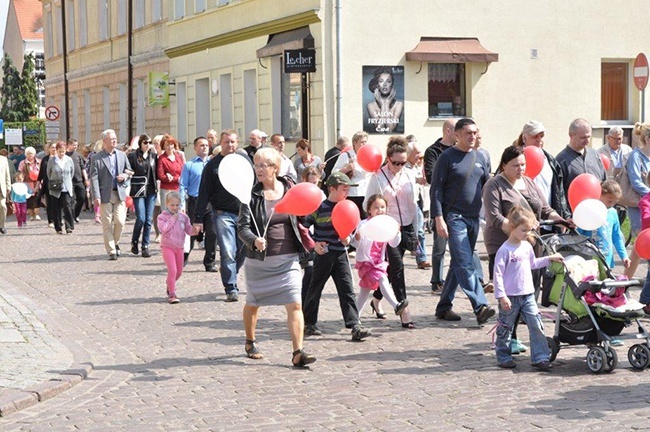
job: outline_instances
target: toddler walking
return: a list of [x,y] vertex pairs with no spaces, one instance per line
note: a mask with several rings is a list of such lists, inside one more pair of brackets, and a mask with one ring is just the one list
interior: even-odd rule
[[536,226],[537,222],[534,214],[520,206],[514,206],[508,214],[510,233],[508,240],[499,248],[495,257],[494,272],[494,281],[495,297],[499,303],[499,314],[496,333],[497,337],[495,347],[498,366],[502,368],[512,368],[517,367],[511,356],[511,335],[513,327],[521,313],[529,329],[532,366],[542,371],[551,369],[550,352],[546,339],[534,294],[534,287],[531,270],[545,267],[552,261],[560,261],[564,258],[559,254],[554,254],[546,257],[536,258],[531,243],[527,241],[531,230]]
[[[379,288],[383,296],[393,308],[396,315],[401,316],[408,305],[409,300],[405,299],[398,303],[390,286],[387,275],[386,247],[387,243],[392,247],[396,247],[401,242],[401,235],[398,230],[395,237],[387,242],[377,242],[361,236],[360,229],[372,218],[376,216],[386,214],[387,204],[385,198],[379,194],[374,194],[367,200],[367,208],[368,218],[361,222],[353,239],[352,243],[356,248],[356,262],[355,267],[358,271],[360,280],[360,291],[357,297],[357,307],[360,317],[372,292]],[[379,309],[373,298],[372,307],[374,312]]]
[[163,259],[167,268],[167,277],[166,281],[168,302],[172,305],[180,302],[176,295],[176,282],[181,276],[183,269],[185,236],[193,234],[191,221],[187,215],[181,212],[181,198],[178,192],[172,191],[167,194],[165,201],[166,209],[156,218],[161,235],[161,249]]
[[33,194],[33,192],[24,181],[25,177],[21,170],[14,175],[14,182],[11,187],[11,200],[13,203],[14,212],[16,216],[18,228],[26,226],[27,216],[27,201]]

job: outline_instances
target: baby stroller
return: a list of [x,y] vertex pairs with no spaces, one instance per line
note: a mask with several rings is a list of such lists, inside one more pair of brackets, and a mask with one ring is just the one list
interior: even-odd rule
[[[611,345],[612,338],[625,339],[639,339],[641,343],[634,344],[628,351],[628,360],[634,369],[644,369],[650,365],[650,337],[637,318],[644,316],[643,305],[627,296],[627,288],[642,285],[638,280],[616,280],[606,262],[605,258],[592,240],[572,231],[566,234],[550,234],[539,237],[545,254],[559,253],[566,257],[564,263],[553,263],[544,271],[541,304],[546,307],[556,304],[557,310],[554,316],[555,328],[553,337],[547,337],[551,355],[550,362],[554,361],[558,353],[563,347],[575,345],[589,345],[586,361],[589,369],[592,373],[611,372],[618,366],[618,355]],[[621,331],[633,322],[637,325],[637,334],[621,335]],[[542,221],[542,225],[553,225],[552,221]]]

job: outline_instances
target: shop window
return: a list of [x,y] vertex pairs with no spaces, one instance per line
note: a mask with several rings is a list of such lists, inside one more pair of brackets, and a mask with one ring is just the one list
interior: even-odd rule
[[601,64],[601,120],[610,121],[625,121],[629,120],[628,105],[629,105],[628,98],[629,90],[628,73],[629,63],[619,63],[607,62]]
[[441,117],[466,116],[466,96],[465,73],[465,63],[433,63],[428,65],[428,108],[429,117]]
[[303,106],[302,87],[302,74],[296,73],[281,73],[281,132],[286,141],[296,142],[303,138],[302,111]]

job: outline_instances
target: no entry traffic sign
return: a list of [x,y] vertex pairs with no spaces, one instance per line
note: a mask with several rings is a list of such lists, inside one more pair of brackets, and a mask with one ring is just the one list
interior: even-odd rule
[[58,120],[60,115],[60,112],[58,107],[54,106],[47,106],[45,110],[45,114],[46,120],[53,121]]
[[648,83],[649,72],[648,61],[647,56],[643,53],[639,53],[635,60],[634,65],[634,70],[633,74],[635,86],[636,86],[638,90],[643,91],[646,87]]

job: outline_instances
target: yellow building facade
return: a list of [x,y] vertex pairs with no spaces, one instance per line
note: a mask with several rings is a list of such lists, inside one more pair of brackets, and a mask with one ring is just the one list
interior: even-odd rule
[[[351,136],[359,130],[368,130],[371,142],[383,146],[392,133],[414,134],[421,143],[431,144],[439,137],[442,124],[448,117],[472,116],[482,131],[484,145],[496,160],[504,147],[514,142],[527,120],[539,120],[547,127],[546,146],[551,153],[558,153],[568,141],[568,125],[574,118],[583,117],[594,125],[594,146],[599,146],[608,127],[620,125],[627,129],[642,117],[641,93],[634,87],[634,60],[639,52],[650,51],[647,26],[633,24],[628,17],[646,7],[643,1],[602,0],[493,2],[433,0],[292,0],[132,0],[135,19],[142,13],[144,22],[134,30],[134,94],[148,87],[147,72],[169,71],[171,96],[169,108],[144,107],[144,121],[134,118],[135,130],[155,134],[168,131],[186,143],[210,129],[234,128],[244,140],[252,128],[285,135],[290,142],[304,136],[312,142],[314,153],[321,155],[342,135]],[[88,43],[68,53],[70,93],[77,95],[77,131],[94,136],[107,125],[123,125],[126,39],[116,19],[109,20],[111,36],[102,41],[96,6],[104,1],[112,18],[119,16],[128,0],[87,1]],[[62,103],[62,55],[56,54],[57,34],[44,13],[46,35],[53,34],[53,49],[46,54],[48,72],[47,99]],[[315,72],[284,74],[285,50],[314,50]],[[56,2],[43,0],[44,11],[57,9]],[[69,1],[79,18],[80,1]],[[110,100],[105,100],[107,86]]]

